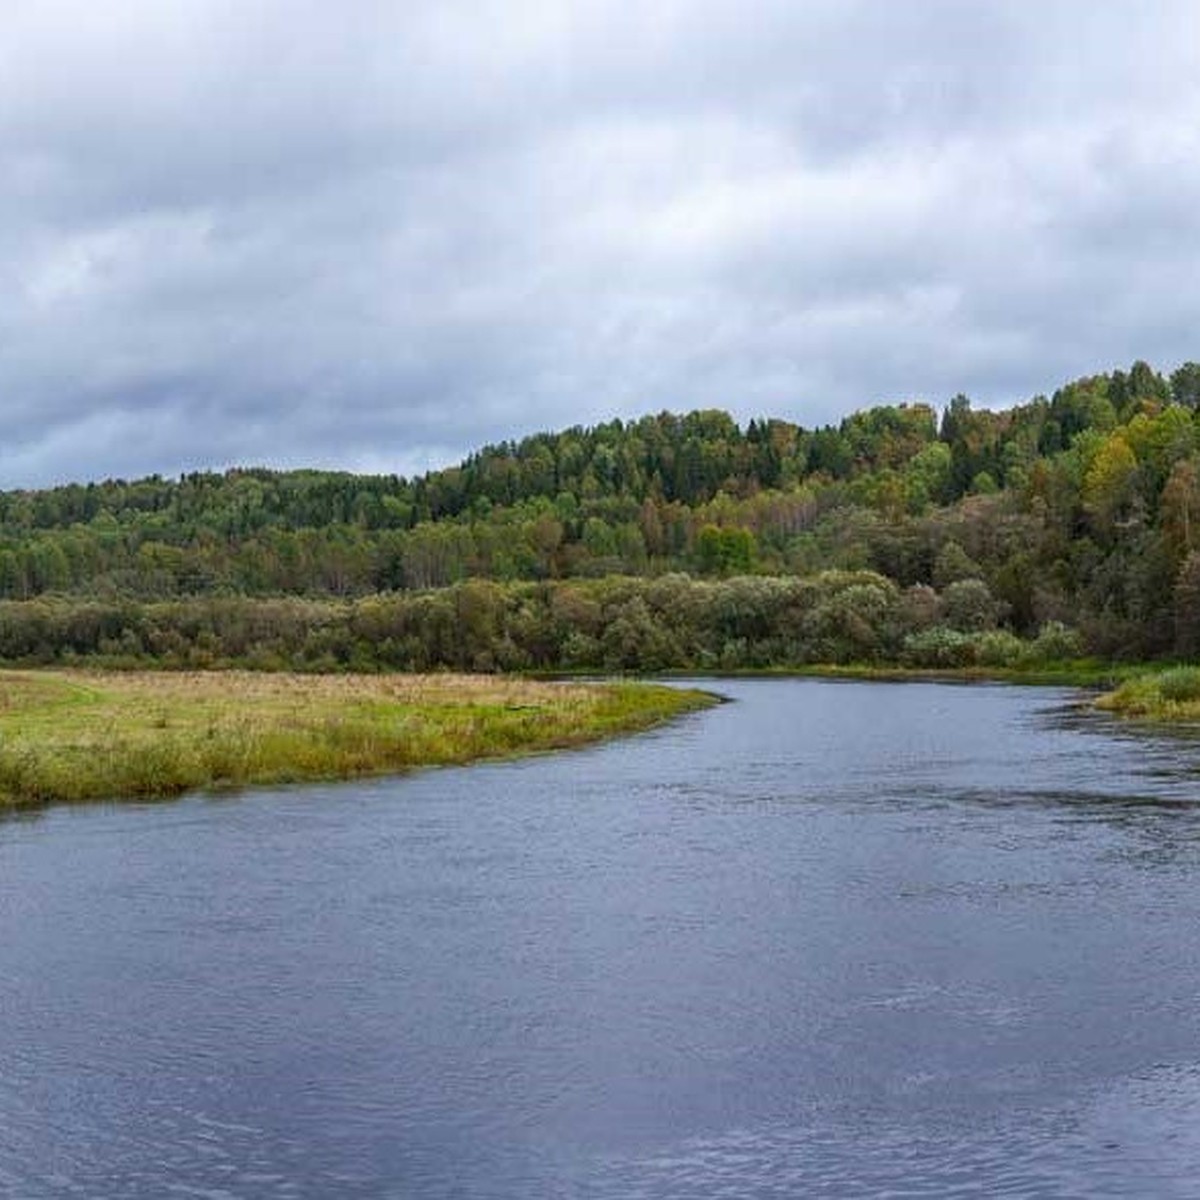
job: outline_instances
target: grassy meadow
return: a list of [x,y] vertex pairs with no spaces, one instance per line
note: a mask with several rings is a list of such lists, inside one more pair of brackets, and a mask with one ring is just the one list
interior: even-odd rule
[[0,671],[0,809],[105,799],[157,799],[189,791],[357,777],[574,746],[619,733],[636,731],[714,702],[706,693],[638,683],[551,683],[509,678],[456,675],[311,675],[244,672],[112,672],[56,670],[52,671]]

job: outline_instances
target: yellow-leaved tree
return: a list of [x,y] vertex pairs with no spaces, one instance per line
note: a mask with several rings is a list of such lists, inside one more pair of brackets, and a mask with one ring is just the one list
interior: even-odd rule
[[1101,443],[1087,468],[1083,478],[1082,499],[1084,507],[1098,528],[1108,532],[1116,522],[1129,514],[1137,494],[1138,459],[1120,431],[1111,434]]

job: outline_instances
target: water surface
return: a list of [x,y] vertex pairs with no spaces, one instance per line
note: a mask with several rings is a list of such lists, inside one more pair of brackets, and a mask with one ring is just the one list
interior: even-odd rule
[[735,701],[665,729],[588,751],[361,784],[291,789],[161,805],[62,809],[0,825],[0,1194],[15,1197],[243,1197],[1194,1196],[1200,1173],[1200,744],[1180,737],[1136,735],[1077,709],[1073,692],[1002,687],[780,680],[718,683]]

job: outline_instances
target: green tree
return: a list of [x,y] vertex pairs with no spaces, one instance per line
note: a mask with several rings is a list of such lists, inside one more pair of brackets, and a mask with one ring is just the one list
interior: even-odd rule
[[743,528],[732,528],[722,529],[710,524],[703,527],[697,539],[697,560],[702,573],[710,575],[725,575],[748,572],[752,568],[754,555],[754,540],[751,532]]
[[1175,403],[1194,411],[1200,407],[1200,363],[1190,361],[1183,364],[1173,372],[1170,378],[1171,393]]

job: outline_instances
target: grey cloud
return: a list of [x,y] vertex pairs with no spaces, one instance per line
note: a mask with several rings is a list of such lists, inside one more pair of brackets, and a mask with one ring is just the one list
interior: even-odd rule
[[986,4],[695,0],[628,6],[608,0],[325,4],[310,0],[123,2],[102,6],[56,0],[8,16],[0,50],[0,257],[7,286],[0,295],[0,485],[258,462],[412,471],[453,459],[485,440],[660,408],[720,404],[745,417],[771,411],[812,425],[866,403],[967,391],[986,403],[1012,402],[1082,372],[1147,356],[1166,366],[1197,356],[1200,170],[1200,20],[1193,5]]

